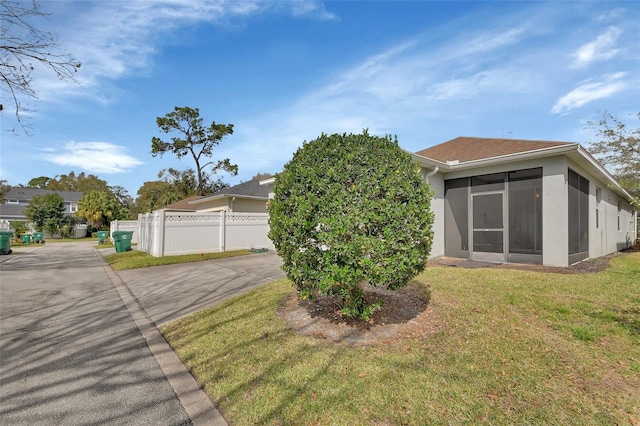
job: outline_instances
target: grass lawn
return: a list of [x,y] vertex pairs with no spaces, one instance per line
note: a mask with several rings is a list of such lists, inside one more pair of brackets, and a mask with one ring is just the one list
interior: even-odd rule
[[278,281],[162,327],[162,333],[227,419],[234,425],[276,424],[290,425],[351,424],[381,425],[396,424],[546,424],[623,425],[640,423],[640,252],[614,257],[608,270],[592,274],[558,274],[500,269],[429,268],[417,278],[432,290],[432,303],[442,327],[427,337],[356,347],[298,335],[275,313],[281,302],[293,289],[287,280]]
[[[158,257],[154,257],[144,252],[133,250],[126,252],[110,254],[104,257],[108,264],[115,270],[123,270],[153,266],[156,266],[216,259],[252,254],[250,250],[241,250],[224,252],[182,255]],[[100,245],[96,248],[104,248],[106,245]]]

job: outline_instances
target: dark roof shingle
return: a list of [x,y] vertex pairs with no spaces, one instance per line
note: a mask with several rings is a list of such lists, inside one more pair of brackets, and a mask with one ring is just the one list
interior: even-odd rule
[[17,187],[11,187],[10,191],[5,195],[4,199],[31,200],[36,195],[44,195],[54,193],[59,194],[65,202],[78,202],[84,193],[76,191],[62,191],[41,189],[37,188]]
[[460,163],[528,152],[560,146],[577,145],[574,143],[568,142],[525,140],[493,138],[467,137],[459,137],[454,139],[417,152],[415,154],[442,162],[448,162],[459,161]]
[[211,195],[208,197],[213,197],[222,195],[237,196],[254,197],[258,197],[267,199],[269,194],[269,189],[268,185],[260,185],[259,180],[251,180],[234,186],[230,187]]

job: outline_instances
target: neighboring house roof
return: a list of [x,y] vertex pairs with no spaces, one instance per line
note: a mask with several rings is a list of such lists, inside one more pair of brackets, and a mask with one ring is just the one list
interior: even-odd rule
[[12,187],[9,192],[5,195],[4,199],[26,200],[29,201],[36,195],[44,195],[54,193],[59,194],[65,202],[77,203],[84,193],[85,192],[71,191],[58,191],[34,188],[16,187]]
[[460,137],[417,152],[412,157],[421,165],[435,171],[443,172],[467,169],[529,159],[547,157],[557,155],[565,155],[579,165],[587,170],[622,196],[628,200],[632,197],[601,164],[587,151],[579,143],[569,142],[469,137]]
[[167,205],[157,210],[186,211],[195,211],[195,210],[190,203],[193,201],[203,198],[204,197],[199,195],[195,195],[186,198],[177,202]]
[[4,219],[24,219],[25,217],[24,212],[26,208],[25,204],[19,205],[21,204],[2,204],[0,207],[0,217]]
[[[59,194],[63,199],[65,203],[72,205],[77,203],[84,193],[75,191],[59,191],[34,188],[16,187],[12,187],[4,197],[5,204],[0,204],[0,218],[4,219],[19,220],[26,220],[25,211],[27,206],[34,196],[55,193]],[[5,202],[9,200],[18,200],[17,204]],[[68,211],[66,214],[70,214]]]
[[465,162],[480,160],[543,150],[558,147],[575,146],[575,143],[563,142],[508,139],[485,138],[475,137],[459,137],[454,139],[426,149],[417,152],[416,154],[425,157],[444,163]]
[[260,185],[260,180],[251,180],[223,190],[211,195],[203,197],[189,203],[190,205],[203,203],[222,198],[236,197],[250,199],[262,199],[267,200],[270,191],[268,187],[264,185]]

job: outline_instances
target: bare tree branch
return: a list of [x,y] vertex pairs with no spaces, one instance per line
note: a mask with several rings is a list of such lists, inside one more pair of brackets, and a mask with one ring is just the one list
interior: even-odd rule
[[[0,0],[0,87],[8,92],[7,98],[12,101],[15,115],[19,124],[26,130],[21,113],[27,110],[20,101],[21,97],[37,99],[38,95],[33,83],[32,73],[39,66],[50,69],[61,80],[71,81],[77,83],[76,74],[81,64],[58,46],[58,36],[53,33],[41,30],[31,22],[36,19],[48,19],[49,14],[43,12],[36,0],[29,3]],[[6,106],[0,103],[0,111],[4,112]]]

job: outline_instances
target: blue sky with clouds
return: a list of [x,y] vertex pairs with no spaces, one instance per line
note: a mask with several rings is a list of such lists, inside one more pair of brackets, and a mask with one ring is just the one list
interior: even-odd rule
[[33,83],[40,97],[26,117],[32,127],[29,137],[20,130],[8,107],[2,113],[0,177],[13,185],[26,184],[33,177],[85,172],[127,189],[133,197],[145,181],[155,180],[161,168],[194,168],[191,158],[151,157],[151,137],[166,135],[159,133],[155,120],[178,106],[198,107],[205,122],[233,123],[235,132],[218,146],[214,159],[229,158],[240,167],[238,177],[220,174],[230,185],[248,180],[258,172],[278,172],[304,140],[312,140],[321,133],[358,132],[367,127],[372,134],[396,134],[403,149],[414,152],[460,136],[503,137],[581,142],[584,146],[595,138],[585,129],[587,120],[597,119],[604,109],[623,119],[640,110],[640,2],[584,1],[531,2],[341,1],[199,1],[193,0],[107,1],[41,1],[42,10],[51,13],[49,20],[37,23],[59,34],[59,44],[81,62],[79,85],[67,84],[36,68]]

